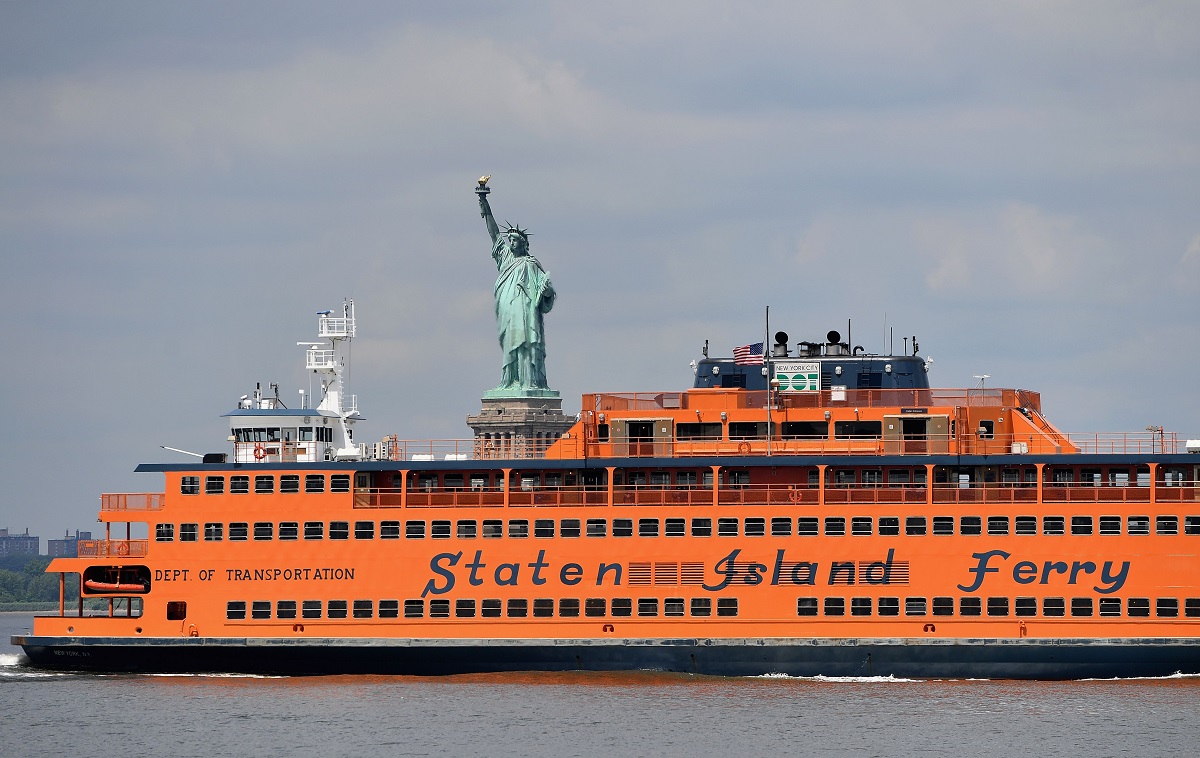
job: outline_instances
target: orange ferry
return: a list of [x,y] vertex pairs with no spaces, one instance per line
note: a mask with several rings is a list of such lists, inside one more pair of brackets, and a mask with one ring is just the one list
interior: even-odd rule
[[[144,464],[136,470],[165,475],[164,491],[101,496],[105,539],[79,542],[79,558],[56,558],[47,571],[59,575],[60,608],[14,639],[35,666],[103,671],[447,674],[484,671],[649,669],[724,675],[888,675],[926,677],[1061,678],[1163,675],[1200,672],[1200,443],[1155,428],[1147,433],[1075,436],[1063,433],[1043,416],[1039,394],[1024,389],[931,389],[915,340],[903,355],[868,355],[831,331],[825,341],[744,346],[736,359],[705,356],[694,363],[694,386],[681,392],[584,394],[579,419],[561,437],[533,441],[501,436],[464,442],[352,442],[358,403],[344,392],[347,346],[356,329],[352,302],[339,313],[319,314],[319,342],[306,343],[306,367],[320,380],[321,404],[292,409],[258,389],[229,413],[232,453],[208,454],[197,464]],[[79,604],[65,600],[68,573],[80,576]],[[84,600],[107,600],[106,612],[85,611]]]

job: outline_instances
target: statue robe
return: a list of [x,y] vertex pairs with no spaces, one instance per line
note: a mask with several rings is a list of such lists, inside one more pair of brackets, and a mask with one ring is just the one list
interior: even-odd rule
[[545,341],[543,315],[553,308],[555,292],[548,276],[535,257],[528,255],[514,255],[502,234],[496,240],[491,253],[499,269],[494,291],[498,339],[504,355],[501,388],[548,389],[545,371]]

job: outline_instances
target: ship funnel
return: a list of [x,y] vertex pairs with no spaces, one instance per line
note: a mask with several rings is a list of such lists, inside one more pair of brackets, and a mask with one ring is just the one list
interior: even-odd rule
[[788,335],[786,332],[780,331],[775,333],[774,337],[775,343],[772,352],[772,357],[779,358],[788,356],[788,347],[787,349]]

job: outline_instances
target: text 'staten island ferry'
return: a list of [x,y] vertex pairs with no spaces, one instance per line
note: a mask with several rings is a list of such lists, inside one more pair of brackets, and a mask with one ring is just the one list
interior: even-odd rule
[[435,674],[482,671],[656,669],[709,674],[878,675],[941,677],[1105,677],[1200,672],[1200,457],[1170,434],[1069,436],[1043,417],[1038,393],[1012,389],[930,389],[920,355],[864,355],[831,331],[826,342],[789,344],[782,333],[765,361],[758,345],[736,359],[702,358],[692,388],[681,392],[585,395],[579,419],[552,441],[477,438],[467,443],[352,443],[355,403],[343,394],[344,348],[356,329],[352,302],[340,313],[319,315],[320,343],[307,343],[306,366],[324,377],[320,405],[291,409],[257,390],[229,414],[233,454],[207,454],[203,463],[143,465],[137,470],[165,474],[165,492],[102,495],[106,539],[79,542],[79,558],[56,558],[47,571],[80,573],[83,597],[109,599],[108,613],[80,617],[83,606],[36,618],[33,635],[14,637],[36,666],[113,671],[380,672]]

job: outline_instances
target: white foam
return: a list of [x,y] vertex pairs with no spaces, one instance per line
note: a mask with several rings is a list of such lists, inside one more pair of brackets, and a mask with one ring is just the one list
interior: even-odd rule
[[781,673],[770,673],[751,678],[768,679],[778,679],[802,681],[809,681],[835,683],[917,683],[925,680],[891,676],[829,676],[825,675],[805,676],[793,676]]

